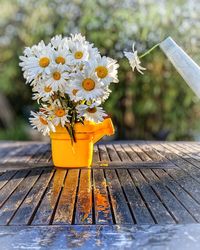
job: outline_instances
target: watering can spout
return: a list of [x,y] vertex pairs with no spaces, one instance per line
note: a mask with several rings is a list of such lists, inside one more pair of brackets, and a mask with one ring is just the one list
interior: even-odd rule
[[95,143],[100,140],[103,136],[108,135],[108,136],[113,135],[115,131],[114,128],[111,118],[105,118],[103,122],[100,123],[95,125],[95,129],[93,139],[93,143]]
[[174,40],[170,37],[169,37],[160,43],[160,47],[174,66],[176,69],[196,95],[200,98],[200,67],[186,54],[182,48],[178,46]]

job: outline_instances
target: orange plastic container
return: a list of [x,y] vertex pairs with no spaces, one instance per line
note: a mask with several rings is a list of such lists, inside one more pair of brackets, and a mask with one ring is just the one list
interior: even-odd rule
[[97,124],[92,122],[84,122],[84,125],[80,123],[75,124],[75,129],[76,143],[71,144],[71,139],[66,129],[60,126],[56,127],[56,132],[52,132],[50,133],[52,152],[52,156],[53,162],[56,167],[62,167],[66,168],[77,167],[90,167],[92,162],[93,152],[93,145],[105,135],[110,135],[114,134],[114,129],[112,121],[110,118],[106,118],[103,122]]

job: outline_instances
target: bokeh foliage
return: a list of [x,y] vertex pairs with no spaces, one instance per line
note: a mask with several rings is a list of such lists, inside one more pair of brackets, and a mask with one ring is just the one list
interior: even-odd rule
[[[24,46],[31,46],[43,39],[46,43],[54,35],[59,34],[68,35],[75,32],[80,32],[98,47],[103,55],[111,56],[119,61],[120,65],[119,73],[120,83],[112,86],[113,91],[109,99],[105,104],[105,108],[112,116],[117,129],[117,139],[190,139],[200,130],[198,124],[200,105],[197,99],[163,54],[158,48],[142,60],[142,65],[148,68],[143,76],[131,70],[127,60],[123,58],[123,49],[130,50],[133,40],[140,54],[169,35],[173,37],[196,61],[200,63],[200,58],[198,54],[200,41],[200,23],[199,18],[200,10],[198,1],[174,0],[164,0],[160,1],[152,0],[72,0],[0,0],[1,15],[0,20],[0,91],[8,97],[18,119],[27,121],[29,109],[35,107],[31,99],[31,92],[29,87],[25,85],[21,70],[18,65],[19,61],[18,57],[22,53]],[[16,138],[23,138],[23,132],[19,137],[16,132]],[[15,132],[12,137],[15,139]]]

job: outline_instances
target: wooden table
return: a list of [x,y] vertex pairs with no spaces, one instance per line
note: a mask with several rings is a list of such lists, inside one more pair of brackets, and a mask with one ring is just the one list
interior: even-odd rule
[[200,143],[190,142],[126,142],[95,145],[93,165],[91,169],[84,168],[80,169],[55,169],[52,163],[50,145],[46,143],[28,142],[0,142],[0,249],[97,249],[101,248],[112,249],[174,249],[200,249]]

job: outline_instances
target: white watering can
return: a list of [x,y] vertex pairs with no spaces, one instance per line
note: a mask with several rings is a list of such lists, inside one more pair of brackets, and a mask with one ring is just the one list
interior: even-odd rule
[[160,43],[160,47],[165,54],[172,63],[176,69],[196,95],[200,98],[200,67],[183,51],[181,47],[178,46],[174,40],[170,37],[169,37]]

